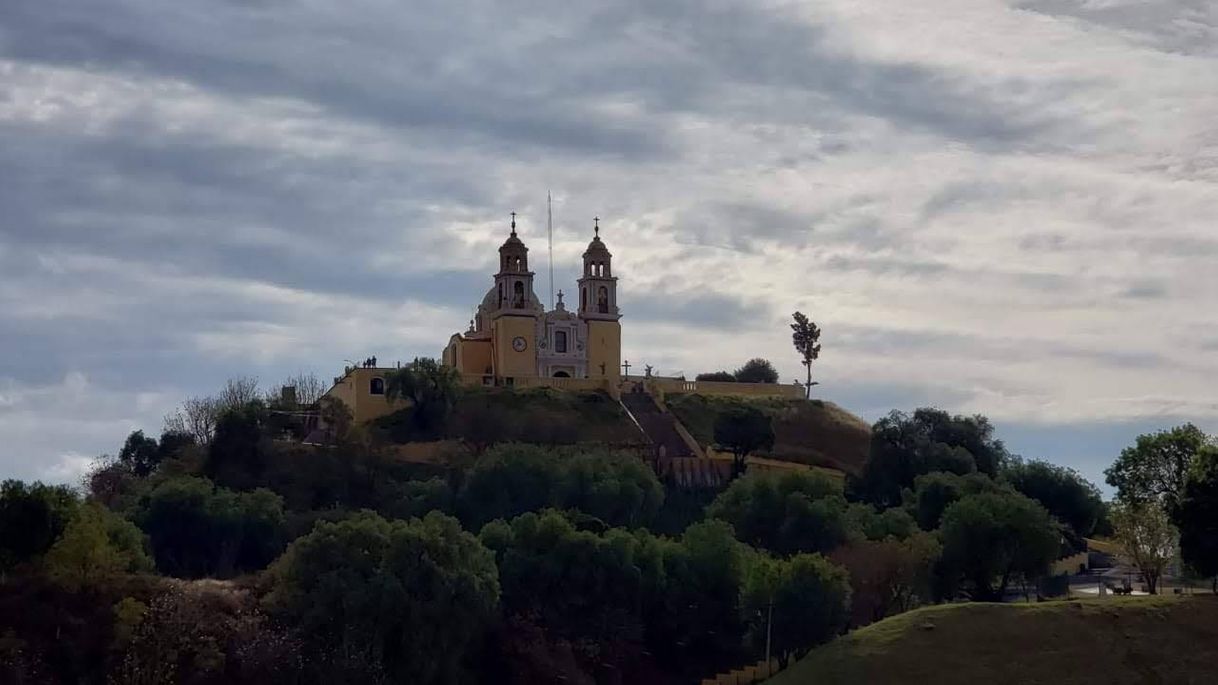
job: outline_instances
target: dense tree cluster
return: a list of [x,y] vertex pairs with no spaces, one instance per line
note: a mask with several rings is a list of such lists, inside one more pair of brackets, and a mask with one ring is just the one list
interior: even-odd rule
[[[323,445],[300,445],[291,391],[261,396],[251,378],[232,382],[195,418],[172,417],[159,439],[132,432],[113,458],[100,459],[80,495],[68,488],[5,482],[0,493],[0,679],[16,680],[54,659],[59,680],[146,682],[189,676],[189,682],[466,682],[506,676],[505,682],[688,682],[772,654],[786,660],[853,627],[939,600],[1000,600],[1040,582],[1052,562],[1101,528],[1108,513],[1095,488],[1071,470],[1009,455],[986,418],[925,409],[888,415],[874,425],[871,460],[861,476],[844,481],[814,470],[769,472],[749,466],[720,491],[686,491],[662,482],[639,455],[601,446],[505,443],[495,421],[504,415],[491,393],[456,410],[444,369],[417,359],[389,384],[408,409],[396,419],[410,439],[463,435],[451,458],[438,465],[404,463],[383,440],[394,422],[364,428],[312,396],[332,428]],[[1187,427],[1138,441],[1108,473],[1123,500],[1110,512],[1117,538],[1135,551],[1151,584],[1176,549],[1201,574],[1217,573],[1218,453],[1207,436]],[[773,443],[771,414],[723,411],[715,413],[714,442],[740,457]],[[102,627],[64,632],[64,615]],[[14,611],[28,597],[40,597],[47,611]],[[592,414],[605,409],[580,398]]]

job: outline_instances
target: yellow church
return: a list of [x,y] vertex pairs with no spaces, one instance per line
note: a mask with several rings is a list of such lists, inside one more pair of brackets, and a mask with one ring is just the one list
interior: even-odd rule
[[568,311],[561,290],[553,310],[546,311],[534,292],[534,274],[529,265],[529,249],[518,236],[514,213],[509,236],[499,249],[498,270],[489,289],[476,311],[467,331],[452,335],[443,353],[442,361],[472,381],[475,376],[483,385],[564,385],[560,382],[539,379],[593,379],[606,386],[616,384],[621,375],[621,314],[617,302],[617,279],[612,272],[612,256],[599,234],[599,220],[594,221],[594,236],[583,254],[583,272],[577,283],[578,310]]

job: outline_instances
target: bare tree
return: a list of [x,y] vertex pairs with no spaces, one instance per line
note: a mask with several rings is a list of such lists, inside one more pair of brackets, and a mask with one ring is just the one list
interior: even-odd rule
[[239,409],[259,398],[257,377],[242,376],[228,379],[224,388],[217,399],[222,410],[233,409]]
[[325,393],[327,389],[319,377],[312,373],[301,372],[286,379],[274,390],[268,392],[267,401],[272,401],[280,399],[284,388],[293,387],[297,404],[303,407],[311,406],[317,403]]
[[193,436],[197,444],[204,445],[211,442],[219,415],[223,408],[219,400],[209,397],[201,397],[195,396],[184,401],[182,407],[164,418],[164,431],[183,433]]

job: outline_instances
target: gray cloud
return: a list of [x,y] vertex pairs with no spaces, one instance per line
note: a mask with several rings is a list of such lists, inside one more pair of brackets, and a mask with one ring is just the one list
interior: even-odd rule
[[1036,0],[1015,7],[903,4],[860,13],[854,0],[791,6],[766,3],[545,3],[528,9],[472,0],[442,3],[178,2],[0,2],[0,419],[0,474],[62,479],[135,427],[149,428],[184,395],[212,392],[228,375],[254,374],[269,382],[303,369],[328,378],[345,358],[434,356],[451,330],[462,328],[487,286],[508,211],[517,211],[545,297],[544,192],[554,190],[556,287],[571,290],[593,215],[599,215],[620,276],[626,353],[633,362],[695,374],[767,355],[786,377],[798,375],[783,317],[799,307],[823,324],[826,347],[818,373],[825,396],[870,418],[923,403],[989,414],[1035,446],[1034,426],[1051,426],[1066,455],[1083,455],[1101,425],[1150,425],[1166,412],[1213,422],[1211,330],[1196,318],[1218,302],[1212,267],[1218,186],[1218,97],[1214,96],[1213,9],[1199,0],[1141,4]]

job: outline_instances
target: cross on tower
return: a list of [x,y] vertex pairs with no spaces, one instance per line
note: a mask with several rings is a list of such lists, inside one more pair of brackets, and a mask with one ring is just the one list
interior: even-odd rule
[[516,217],[517,213],[513,210],[511,213],[512,220],[511,218],[511,223],[512,235],[515,235],[516,229]]
[[629,369],[631,365],[628,360],[625,360],[622,365],[624,369],[624,375],[628,377],[629,375]]
[[598,238],[599,236],[599,217],[597,216],[598,217],[594,217],[594,228],[595,234]]

